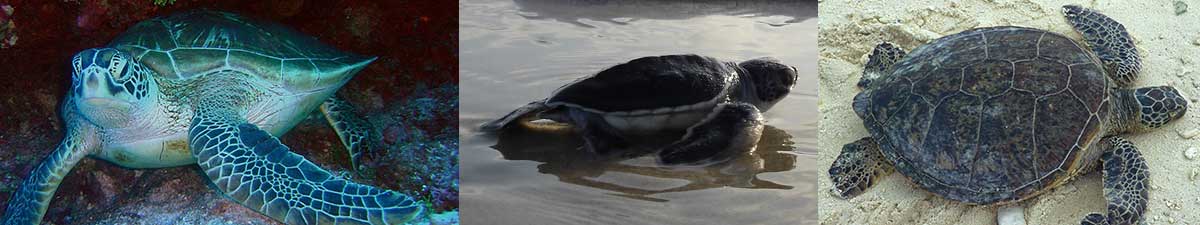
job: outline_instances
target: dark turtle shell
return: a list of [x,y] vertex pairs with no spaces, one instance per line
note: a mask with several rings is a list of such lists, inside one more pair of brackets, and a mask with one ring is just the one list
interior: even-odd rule
[[566,85],[558,90],[546,103],[551,104],[572,104],[577,106],[604,112],[622,112],[638,110],[645,110],[692,105],[709,101],[723,96],[736,79],[735,66],[710,57],[694,55],[669,55],[639,58],[604,70],[593,76]]
[[889,74],[874,82],[855,98],[854,108],[880,146],[885,157],[894,163],[898,170],[924,189],[949,199],[975,204],[992,204],[1022,200],[1064,182],[1081,167],[1083,155],[1091,153],[1108,122],[1110,85],[1096,55],[1079,44],[1061,35],[1042,30],[1018,27],[991,27],[974,29],[941,38],[917,48],[893,67]]
[[158,74],[161,78],[183,80],[204,76],[215,70],[233,69],[257,76],[263,80],[282,83],[287,87],[298,90],[308,90],[339,86],[375,58],[341,51],[318,41],[312,37],[275,23],[254,20],[231,13],[203,10],[195,10],[147,20],[134,25],[111,42],[108,46],[127,52],[137,60]]

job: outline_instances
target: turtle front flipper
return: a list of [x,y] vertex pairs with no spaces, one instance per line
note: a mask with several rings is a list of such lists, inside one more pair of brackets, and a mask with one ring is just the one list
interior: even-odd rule
[[356,114],[353,105],[335,96],[326,100],[320,107],[321,111],[342,142],[351,157],[351,161],[355,170],[363,170],[361,162],[364,153],[378,148],[377,143],[381,140],[379,135],[365,119]]
[[529,103],[496,120],[491,121],[480,125],[480,130],[486,132],[496,132],[506,127],[514,121],[527,119],[537,115],[539,113],[550,109],[550,107],[545,104],[545,99]]
[[679,140],[662,149],[659,153],[659,160],[665,164],[692,163],[714,158],[718,156],[748,149],[756,145],[761,136],[763,128],[762,116],[757,108],[747,103],[728,103],[719,105],[705,120],[687,129],[687,133]]
[[255,125],[247,123],[233,110],[198,109],[189,129],[189,142],[192,153],[207,176],[222,193],[250,208],[287,224],[331,224],[335,223],[386,224],[399,224],[418,218],[424,210],[420,203],[410,197],[397,192],[352,182],[335,176],[299,155],[292,152],[275,138]]
[[18,189],[9,200],[4,216],[0,220],[0,224],[8,225],[29,224],[39,224],[47,211],[50,201],[63,179],[80,160],[99,147],[99,141],[95,135],[95,127],[89,124],[67,124],[68,130],[63,140],[55,150],[40,163],[20,185]]
[[842,151],[829,170],[829,175],[835,187],[831,191],[836,196],[840,198],[847,199],[852,198],[862,193],[868,188],[874,185],[881,179],[894,172],[894,167],[883,157],[878,145],[872,137],[866,137],[843,146]]
[[1148,182],[1148,168],[1140,153],[1132,143],[1119,137],[1113,137],[1103,141],[1110,146],[1104,150],[1101,156],[1103,182],[1104,186],[1103,190],[1107,204],[1107,215],[1100,213],[1089,213],[1080,223],[1085,225],[1094,224],[1139,224],[1143,219],[1144,212],[1147,206],[1148,196],[1147,188]]
[[1141,66],[1139,53],[1133,43],[1132,38],[1123,25],[1108,17],[1093,10],[1074,5],[1063,6],[1063,14],[1077,32],[1081,34],[1094,53],[1098,56],[1105,66],[1109,76],[1119,87],[1129,87],[1137,77]]
[[902,49],[889,42],[883,42],[876,46],[869,57],[857,86],[861,88],[866,88],[869,83],[883,76],[890,70],[892,66],[906,55],[906,52]]

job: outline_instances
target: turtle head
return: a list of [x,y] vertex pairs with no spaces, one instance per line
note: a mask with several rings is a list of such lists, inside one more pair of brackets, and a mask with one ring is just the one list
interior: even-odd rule
[[1186,113],[1188,105],[1187,99],[1180,94],[1175,88],[1168,86],[1160,86],[1156,87],[1150,87],[1140,88],[1133,91],[1133,96],[1137,103],[1138,107],[1137,116],[1142,129],[1156,128],[1160,127],[1169,122],[1179,119]]
[[740,62],[738,66],[744,70],[748,78],[753,91],[750,96],[746,96],[750,103],[754,104],[760,111],[765,111],[784,98],[790,91],[796,82],[798,76],[797,71],[794,67],[782,64],[775,59],[767,57]]
[[121,127],[129,121],[131,112],[136,111],[138,106],[147,99],[150,88],[149,71],[142,67],[126,53],[113,48],[96,48],[85,50],[75,55],[72,60],[73,76],[71,91],[75,99],[76,107],[91,121],[103,127]]

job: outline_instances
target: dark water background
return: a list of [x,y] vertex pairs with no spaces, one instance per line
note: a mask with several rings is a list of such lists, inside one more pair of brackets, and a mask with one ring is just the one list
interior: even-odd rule
[[[788,1],[742,1],[734,4],[723,1],[515,0],[468,0],[460,3],[461,63],[462,113],[460,131],[462,136],[463,220],[471,224],[803,224],[815,222],[816,206],[815,192],[817,111],[816,40],[816,3]],[[799,69],[801,76],[797,85],[785,100],[765,114],[768,126],[756,150],[723,163],[698,167],[666,167],[657,165],[651,157],[601,161],[574,149],[582,142],[570,135],[495,135],[478,133],[475,126],[500,116],[521,105],[544,97],[564,83],[641,56],[693,53],[734,61],[770,56]]]

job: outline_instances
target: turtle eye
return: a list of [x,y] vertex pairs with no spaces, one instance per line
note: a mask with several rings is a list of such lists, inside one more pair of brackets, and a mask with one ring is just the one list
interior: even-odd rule
[[110,74],[114,79],[119,80],[124,80],[124,71],[127,61],[121,54],[114,54],[110,59],[108,68]]
[[80,73],[83,69],[83,60],[81,55],[77,55],[72,58],[72,66],[73,70],[72,72],[76,74]]

